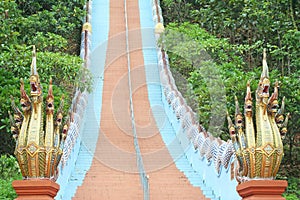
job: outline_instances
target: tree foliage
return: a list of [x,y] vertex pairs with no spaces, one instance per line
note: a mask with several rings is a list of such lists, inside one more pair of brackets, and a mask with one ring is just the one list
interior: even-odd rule
[[5,199],[9,200],[11,199],[15,199],[17,196],[13,188],[12,187],[12,181],[15,180],[22,179],[22,175],[21,175],[19,167],[15,157],[12,156],[2,155],[0,157],[0,186],[1,190],[0,191],[0,195],[1,199]]
[[254,0],[245,1],[237,0],[221,1],[213,0],[209,1],[203,0],[178,0],[174,1],[166,0],[162,0],[164,18],[167,23],[172,22],[182,23],[187,21],[198,24],[212,34],[219,38],[228,38],[231,44],[237,44],[239,47],[239,53],[243,58],[246,63],[245,70],[250,70],[260,64],[262,48],[267,47],[269,50],[272,67],[281,71],[281,75],[288,75],[294,72],[300,64],[298,47],[300,40],[300,34],[299,30],[300,20],[300,2],[295,0],[286,0],[274,1],[264,0],[260,1]]
[[[272,83],[278,80],[280,84],[280,102],[286,96],[286,111],[291,114],[288,126],[289,131],[284,140],[285,154],[279,174],[279,178],[286,178],[294,177],[299,178],[300,155],[299,143],[300,127],[300,54],[299,50],[300,38],[300,2],[295,0],[284,0],[274,1],[264,0],[260,1],[254,0],[245,1],[237,0],[207,0],[162,0],[161,4],[166,25],[166,33],[163,38],[164,46],[168,53],[172,72],[179,72],[180,76],[185,78],[189,84],[189,90],[181,89],[187,100],[191,98],[197,101],[193,103],[195,109],[199,114],[199,121],[208,128],[216,106],[212,102],[212,94],[209,90],[208,80],[204,77],[211,74],[202,72],[203,64],[201,60],[210,61],[206,64],[213,66],[221,78],[226,94],[226,105],[229,113],[234,113],[234,96],[236,95],[242,105],[246,89],[246,83],[250,79],[253,96],[261,73],[262,50],[266,47],[268,55],[267,59]],[[215,129],[213,134],[228,139],[227,123]],[[293,199],[292,194],[299,198],[299,182],[292,182],[293,187],[298,189],[291,189],[286,194],[286,199]],[[179,90],[181,80],[176,80]],[[182,36],[189,38],[184,41]],[[298,190],[297,194],[293,191]]]
[[12,110],[10,106],[11,102],[9,95],[18,99],[20,94],[19,90],[20,84],[20,78],[23,78],[26,86],[29,81],[32,45],[35,45],[37,50],[37,64],[38,70],[44,90],[44,96],[47,92],[48,84],[51,77],[53,80],[53,86],[55,101],[57,108],[63,93],[65,97],[65,114],[66,114],[72,98],[74,87],[79,86],[82,90],[87,86],[91,87],[91,78],[90,74],[87,70],[82,68],[82,60],[77,56],[79,52],[82,20],[85,13],[83,8],[85,4],[85,0],[62,1],[44,0],[35,1],[15,0],[4,0],[0,2],[0,21],[2,25],[0,28],[0,99],[1,103],[0,108],[0,136],[1,140],[0,149],[0,154],[13,154],[14,146],[14,142],[10,133],[10,125],[8,115],[8,110]]

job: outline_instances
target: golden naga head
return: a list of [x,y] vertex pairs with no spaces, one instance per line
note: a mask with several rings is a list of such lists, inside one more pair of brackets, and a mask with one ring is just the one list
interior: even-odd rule
[[[62,155],[62,150],[67,131],[65,127],[62,127],[63,116],[62,112],[63,98],[61,101],[61,105],[56,114],[56,120],[54,116],[55,111],[54,106],[54,98],[52,88],[52,80],[50,80],[48,94],[46,98],[46,105],[44,108],[42,89],[36,66],[36,54],[34,46],[33,49],[33,55],[31,67],[30,86],[30,98],[26,93],[23,80],[21,80],[21,85],[20,89],[21,95],[20,101],[21,107],[21,112],[12,98],[12,102],[13,114],[10,114],[11,124],[11,129],[13,136],[16,140],[15,154],[19,164],[22,174],[24,178],[48,178],[53,179],[56,175],[56,169]],[[44,109],[46,113],[44,116]]]
[[270,97],[269,93],[270,83],[265,49],[264,51],[263,58],[263,69],[256,93],[255,114],[255,119],[253,115],[253,100],[251,94],[250,82],[247,83],[247,87],[244,106],[244,114],[241,114],[237,98],[236,99],[236,104],[235,123],[233,123],[228,113],[227,115],[229,131],[235,151],[237,157],[238,165],[237,177],[238,181],[254,178],[274,178],[278,171],[283,155],[283,148],[282,139],[287,131],[288,115],[284,117],[284,97],[282,100],[282,105],[279,110],[278,89],[278,82],[275,83],[274,92]]

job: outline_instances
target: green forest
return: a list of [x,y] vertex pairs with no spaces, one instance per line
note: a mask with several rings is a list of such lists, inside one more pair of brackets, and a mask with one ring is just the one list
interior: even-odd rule
[[86,1],[84,0],[65,1],[47,0],[0,0],[0,21],[1,23],[0,32],[0,131],[0,199],[14,199],[16,195],[11,185],[13,180],[22,178],[15,158],[13,155],[15,142],[10,131],[10,122],[8,112],[11,108],[11,100],[10,96],[14,97],[16,104],[18,104],[20,95],[20,79],[23,78],[28,93],[29,85],[30,67],[32,56],[32,45],[36,45],[37,55],[37,68],[43,88],[47,90],[50,78],[53,78],[53,92],[55,99],[55,106],[59,106],[61,96],[64,95],[65,99],[64,110],[66,115],[70,106],[75,87],[82,87],[79,74],[83,74],[82,61],[79,55],[80,49],[82,22],[85,16],[84,8]]
[[[285,195],[286,199],[300,199],[300,189],[299,173],[300,165],[300,148],[299,144],[300,136],[300,53],[299,49],[300,43],[300,2],[296,0],[280,0],[276,1],[264,0],[169,0],[160,0],[166,33],[163,40],[163,47],[168,53],[171,70],[175,76],[176,85],[183,95],[198,114],[200,123],[208,127],[213,115],[212,111],[222,112],[219,102],[225,102],[227,111],[233,115],[235,108],[234,96],[238,97],[240,105],[244,103],[247,81],[251,82],[252,94],[257,87],[262,68],[262,51],[266,48],[270,79],[273,84],[278,80],[280,87],[279,101],[285,96],[286,112],[290,113],[288,124],[288,132],[283,140],[285,153],[277,179],[286,179],[290,183]],[[212,128],[212,134],[225,140],[229,138],[227,125],[224,119],[224,123]],[[224,99],[211,100],[212,96],[220,97],[218,87],[210,89],[212,84],[218,85],[220,83],[210,83],[209,80],[221,81],[225,91]],[[213,65],[216,72],[204,70],[198,65]],[[189,83],[190,87],[186,89],[185,82]],[[200,59],[208,61],[201,63]],[[213,76],[217,74],[220,80]],[[176,74],[180,75],[176,79]]]
[[[201,52],[205,51],[213,62],[204,62],[203,65],[214,65],[225,89],[226,99],[217,99],[213,102],[224,101],[229,113],[234,114],[234,96],[238,97],[242,106],[246,88],[246,83],[250,79],[252,92],[256,89],[261,71],[262,51],[266,48],[271,82],[279,81],[280,87],[279,101],[285,96],[286,112],[290,113],[288,125],[288,132],[283,140],[285,153],[277,179],[285,179],[290,183],[284,195],[287,200],[295,200],[300,198],[300,183],[299,179],[300,159],[300,127],[300,54],[299,50],[300,42],[300,2],[295,0],[160,0],[161,4],[166,34],[162,44],[168,53],[170,65],[175,77],[178,87],[199,116],[199,121],[204,127],[208,127],[212,115],[211,110],[218,110],[218,104],[210,103],[212,94],[217,94],[219,91],[209,91],[207,80],[208,73],[198,68]],[[56,107],[59,103],[63,93],[65,97],[65,112],[67,114],[75,87],[85,87],[80,83],[82,71],[82,61],[79,56],[82,22],[86,14],[84,10],[85,0],[60,1],[48,0],[0,0],[0,20],[2,25],[0,29],[0,143],[0,199],[12,199],[17,196],[11,186],[13,180],[22,178],[13,154],[15,142],[10,131],[10,123],[8,113],[11,108],[11,96],[15,97],[17,103],[19,97],[20,79],[23,78],[26,85],[29,81],[32,45],[36,45],[37,53],[37,66],[43,88],[47,88],[50,78],[53,78],[53,87]],[[225,140],[229,139],[227,125],[224,119],[224,123],[214,128],[211,133]],[[173,40],[179,34],[185,37],[181,40]],[[184,88],[188,81],[190,88]],[[177,80],[176,74],[180,75]]]

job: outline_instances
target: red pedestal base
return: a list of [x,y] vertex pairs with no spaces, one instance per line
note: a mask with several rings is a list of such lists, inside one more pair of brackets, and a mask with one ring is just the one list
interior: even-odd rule
[[57,193],[59,189],[59,185],[56,183],[50,180],[46,179],[31,179],[29,180],[17,180],[13,181],[12,185],[14,188],[18,196],[15,200],[32,200],[36,199],[43,200],[53,200]]
[[287,181],[281,180],[253,180],[240,184],[237,186],[237,190],[239,194],[242,198],[244,200],[284,200],[285,198],[281,196],[284,192],[287,186]]

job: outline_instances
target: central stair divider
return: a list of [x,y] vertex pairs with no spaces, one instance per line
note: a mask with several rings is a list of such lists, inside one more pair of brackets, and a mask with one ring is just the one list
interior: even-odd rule
[[131,118],[132,122],[132,126],[134,141],[134,147],[136,152],[137,164],[139,171],[141,182],[143,188],[144,200],[149,200],[149,178],[144,169],[144,166],[142,157],[139,146],[138,141],[136,130],[134,112],[132,96],[131,77],[131,70],[130,53],[129,49],[128,32],[128,28],[127,9],[127,0],[124,0],[125,16],[126,39],[126,52],[127,56],[128,74],[129,94],[130,106]]

